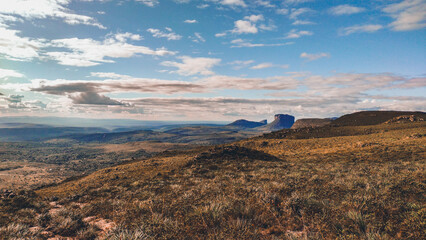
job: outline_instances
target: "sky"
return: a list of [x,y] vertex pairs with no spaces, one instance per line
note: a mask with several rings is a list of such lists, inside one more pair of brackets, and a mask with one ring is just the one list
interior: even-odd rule
[[0,116],[46,116],[177,121],[230,121],[243,118],[251,120],[271,119],[275,113],[293,114],[296,118],[317,117],[332,117],[363,110],[426,110],[426,0],[373,0],[369,1],[279,0],[5,0],[0,0]]

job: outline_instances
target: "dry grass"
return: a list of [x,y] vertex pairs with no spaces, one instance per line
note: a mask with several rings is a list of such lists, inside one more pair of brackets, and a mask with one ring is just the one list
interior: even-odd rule
[[[118,227],[108,233],[111,239],[139,239],[179,239],[422,239],[425,235],[426,224],[425,177],[426,123],[416,124],[368,126],[369,130],[353,127],[354,136],[338,136],[314,139],[256,138],[222,146],[170,153],[150,159],[104,169],[86,177],[37,191],[38,197],[28,198],[33,202],[24,208],[33,209],[33,214],[38,214],[49,209],[48,205],[35,207],[31,204],[47,202],[55,198],[68,211],[74,211],[80,219],[92,216],[112,220]],[[17,223],[24,221],[25,217],[13,218]],[[23,209],[17,208],[6,211],[17,213]],[[347,135],[347,127],[343,127],[342,134]],[[50,221],[48,225],[52,228],[57,226]],[[79,232],[89,227],[83,224]],[[77,202],[83,207],[75,208]],[[38,225],[35,221],[26,224]],[[11,216],[4,213],[6,218]]]

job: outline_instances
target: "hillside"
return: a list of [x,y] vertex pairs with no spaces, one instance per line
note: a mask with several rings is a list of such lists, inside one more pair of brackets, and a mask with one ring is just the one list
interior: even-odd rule
[[[364,126],[323,127],[315,133],[315,140],[310,137],[311,132],[292,130],[286,136],[274,133],[229,144],[178,151],[169,151],[149,159],[103,169],[88,176],[38,190],[35,195],[20,193],[20,202],[7,198],[1,200],[0,224],[5,225],[11,222],[20,223],[21,227],[40,226],[45,235],[78,236],[82,239],[89,239],[99,234],[109,239],[139,236],[143,239],[376,239],[421,239],[424,234],[423,225],[425,194],[424,185],[426,160],[426,122],[393,123]],[[3,227],[0,231],[2,237],[11,232]],[[18,210],[23,204],[32,211]]]
[[358,112],[350,114],[345,115],[333,121],[333,125],[338,126],[357,126],[374,125],[378,124],[383,123],[393,118],[404,115],[412,115],[417,116],[421,118],[426,119],[426,113],[424,112],[390,111],[361,111],[363,112]]
[[310,127],[321,127],[331,123],[333,121],[329,118],[323,118],[325,119],[317,118],[308,118],[304,119],[299,119],[295,122],[291,128],[292,129],[296,129]]

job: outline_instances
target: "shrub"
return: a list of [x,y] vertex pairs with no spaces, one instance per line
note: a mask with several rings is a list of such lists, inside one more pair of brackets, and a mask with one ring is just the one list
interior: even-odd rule
[[86,223],[82,220],[82,216],[75,210],[70,210],[64,209],[59,211],[56,215],[52,216],[52,218],[51,222],[53,227],[53,231],[57,234],[61,235],[62,236],[75,236],[78,231],[86,227]]
[[28,239],[40,239],[39,231],[32,231],[30,230],[28,225],[17,223],[12,223],[8,225],[8,226],[0,228],[0,239],[3,240],[9,240]]
[[107,233],[106,238],[106,239],[113,240],[144,240],[153,239],[152,237],[148,236],[142,228],[138,228],[134,230],[130,230],[123,227],[123,226],[119,226]]
[[94,240],[98,237],[98,233],[99,229],[95,226],[91,225],[85,229],[83,229],[77,232],[77,239],[82,240]]
[[37,217],[37,221],[40,226],[43,227],[47,227],[52,219],[52,216],[48,213],[44,213],[42,214]]

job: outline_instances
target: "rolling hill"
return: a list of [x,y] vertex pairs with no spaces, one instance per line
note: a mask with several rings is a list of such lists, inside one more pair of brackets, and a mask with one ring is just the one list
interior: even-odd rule
[[[33,232],[32,236],[58,235],[88,239],[98,236],[108,239],[123,237],[138,239],[394,239],[421,239],[424,234],[422,223],[424,212],[424,186],[426,159],[426,121],[384,123],[390,116],[385,116],[379,116],[381,124],[372,125],[368,116],[355,114],[356,121],[366,125],[354,125],[355,121],[347,116],[338,122],[344,126],[330,126],[282,131],[223,145],[201,147],[189,150],[168,151],[151,158],[107,168],[87,176],[39,189],[34,193],[29,192],[17,194],[19,201],[15,198],[2,198],[0,224],[4,226],[12,222],[24,229],[35,225],[45,232]],[[12,233],[5,226],[0,231],[4,236]],[[23,206],[33,210],[25,212],[21,210]]]

